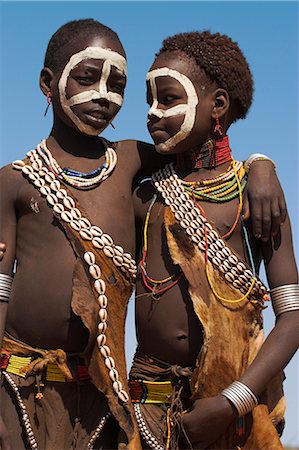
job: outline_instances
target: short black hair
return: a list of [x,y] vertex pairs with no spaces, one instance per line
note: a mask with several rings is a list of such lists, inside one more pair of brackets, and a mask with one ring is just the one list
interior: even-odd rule
[[120,40],[116,32],[96,20],[88,18],[89,19],[82,19],[70,21],[62,26],[54,33],[49,42],[47,48],[44,61],[44,66],[49,68],[55,72],[61,68],[62,61],[67,50],[67,44],[76,41],[79,37],[80,39],[90,38],[96,36],[107,36],[117,43],[121,44]]
[[162,42],[162,47],[156,56],[166,52],[178,51],[182,52],[189,57],[194,59],[197,65],[203,70],[206,75],[212,82],[216,82],[219,87],[227,90],[234,107],[234,114],[233,121],[245,118],[253,99],[253,78],[248,63],[245,58],[237,43],[233,41],[229,36],[218,33],[213,34],[208,31],[199,32],[194,32],[181,33],[167,38]]

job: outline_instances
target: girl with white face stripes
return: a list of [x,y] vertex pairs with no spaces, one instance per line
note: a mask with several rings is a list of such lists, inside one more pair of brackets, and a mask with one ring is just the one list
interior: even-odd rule
[[217,103],[222,105],[221,116],[229,108],[229,99],[226,92],[216,88],[212,90],[212,84],[202,73],[202,78],[199,83],[198,77],[189,75],[199,70],[191,59],[183,55],[179,57],[170,53],[166,58],[163,54],[158,56],[147,75],[147,96],[150,107],[148,114],[148,129],[154,141],[156,149],[159,153],[178,153],[199,146],[211,137],[213,130],[212,125],[215,114],[214,107]]

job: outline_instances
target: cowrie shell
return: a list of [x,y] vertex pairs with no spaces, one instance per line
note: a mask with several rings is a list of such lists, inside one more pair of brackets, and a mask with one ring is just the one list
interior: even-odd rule
[[71,220],[70,223],[71,227],[76,231],[80,231],[81,228],[79,222],[75,220]]
[[206,245],[204,241],[200,240],[198,243],[198,246],[200,250],[205,251],[206,249]]
[[111,246],[113,245],[113,241],[112,237],[107,234],[104,234],[101,236],[102,240],[103,241],[105,246]]
[[92,240],[92,245],[93,243],[94,247],[101,249],[104,247],[104,244],[101,238],[99,237],[94,237]]
[[127,393],[123,390],[122,390],[118,393],[118,397],[121,402],[126,403],[129,401],[129,397]]
[[105,345],[100,348],[100,352],[104,358],[106,358],[110,356],[110,348],[107,346]]
[[101,279],[99,279],[94,282],[94,286],[96,290],[99,294],[104,294],[106,289],[106,285],[104,281]]
[[88,219],[85,218],[81,218],[79,221],[82,228],[90,228],[91,226],[91,224]]
[[194,243],[198,243],[200,239],[198,235],[194,234],[191,236],[191,239]]
[[104,233],[103,232],[99,227],[95,226],[91,226],[90,230],[94,237],[99,236],[100,236]]
[[28,174],[33,173],[33,168],[31,166],[27,165],[26,165],[22,167],[22,172],[27,175],[30,175]]
[[222,251],[224,255],[228,257],[229,256],[231,255],[231,252],[229,248],[228,247],[224,247]]
[[39,171],[42,167],[42,162],[39,160],[35,160],[32,164],[33,169],[37,171]]
[[107,295],[102,294],[100,296],[99,294],[98,301],[101,308],[106,308],[108,304],[108,300],[106,296]]
[[109,257],[113,257],[114,255],[114,251],[112,247],[108,245],[104,247],[103,251],[105,255]]
[[105,364],[108,369],[111,370],[115,368],[115,362],[113,358],[111,357],[107,357],[109,358],[105,358]]
[[115,256],[122,256],[124,252],[124,250],[120,245],[119,247],[118,245],[114,247],[114,250]]
[[118,374],[117,370],[113,368],[113,370],[112,368],[109,372],[109,375],[112,381],[117,381],[118,379]]
[[12,164],[12,166],[16,169],[20,170],[21,169],[25,166],[25,162],[21,160],[15,160]]
[[70,197],[68,196],[64,198],[63,201],[64,206],[69,209],[73,209],[75,206],[75,201]]
[[99,266],[97,265],[90,265],[89,270],[90,275],[95,279],[99,279],[101,276],[101,270]]
[[65,212],[61,213],[61,219],[68,223],[69,222],[71,222],[73,218],[72,219],[72,215],[68,212]]
[[48,172],[45,176],[45,180],[49,183],[50,183],[55,180],[55,177],[53,173],[52,172]]
[[37,180],[38,179],[38,175],[34,173],[29,173],[28,178],[33,181]]
[[64,209],[63,205],[62,205],[58,203],[56,203],[53,207],[54,212],[58,213],[56,214],[61,214],[64,210]]
[[50,188],[47,186],[42,186],[40,190],[40,193],[44,196],[46,196],[50,194],[51,192]]
[[41,170],[39,170],[39,174],[41,177],[45,177],[45,176],[48,171],[48,169],[44,167],[43,166]]
[[[82,229],[79,232],[81,237],[85,240],[92,240],[93,237],[90,231],[91,230],[85,229],[80,228]],[[79,225],[81,225],[81,221],[80,220],[78,221]]]
[[34,185],[39,188],[41,188],[45,183],[46,182],[42,179],[39,178],[34,181]]
[[97,341],[98,347],[100,347],[104,345],[105,345],[107,339],[105,335],[106,334],[100,334],[99,336],[98,334]]
[[131,255],[128,253],[124,253],[123,255],[123,259],[124,263],[130,264],[130,263],[132,259]]
[[59,189],[56,194],[59,199],[65,199],[63,198],[67,197],[67,191],[64,189]]
[[238,262],[237,264],[237,268],[239,271],[240,272],[246,271],[246,267],[245,264],[241,263],[243,262]]
[[61,185],[61,183],[57,180],[56,179],[50,183],[50,186],[53,191],[58,191],[60,189]]
[[74,208],[72,210],[71,208],[71,213],[74,218],[74,219],[79,220],[81,217],[81,212],[78,210],[80,209]]
[[[98,324],[98,330],[100,334],[104,334],[106,332],[107,328],[107,324],[106,322],[102,322]],[[107,356],[109,356],[108,354]]]
[[95,255],[91,252],[85,252],[84,255],[84,259],[86,263],[90,265],[94,265],[96,260]]
[[181,211],[177,211],[176,213],[175,211],[175,217],[178,221],[182,220],[184,216],[182,212]]
[[229,272],[227,272],[224,276],[226,280],[232,283],[235,279],[231,273]]
[[121,256],[114,256],[113,259],[114,264],[119,267],[122,266],[123,262],[123,260]]
[[231,254],[232,255],[228,256],[228,261],[232,264],[236,264],[238,263],[238,259],[235,255]]
[[113,389],[117,394],[121,391],[123,387],[121,382],[119,381],[114,381],[113,384]]
[[213,257],[212,259],[212,263],[217,266],[219,266],[221,262],[217,257]]
[[52,206],[54,206],[58,201],[57,197],[53,194],[48,194],[46,198],[48,203]]
[[106,309],[102,308],[99,311],[99,315],[100,319],[102,322],[106,322],[107,320],[107,313]]

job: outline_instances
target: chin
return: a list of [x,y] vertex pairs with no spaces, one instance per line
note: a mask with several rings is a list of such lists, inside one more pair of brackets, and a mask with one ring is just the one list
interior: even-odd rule
[[162,143],[158,144],[155,144],[155,150],[160,154],[176,154],[175,147],[167,145],[166,143]]

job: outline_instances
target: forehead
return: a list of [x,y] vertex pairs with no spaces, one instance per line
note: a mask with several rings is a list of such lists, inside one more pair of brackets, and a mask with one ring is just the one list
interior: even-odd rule
[[91,38],[79,39],[67,46],[67,50],[64,54],[62,59],[61,72],[69,65],[70,70],[82,61],[89,59],[109,59],[113,65],[115,62],[117,66],[122,61],[121,66],[126,66],[126,58],[124,50],[120,42],[108,36],[96,36]]
[[[176,82],[172,76],[171,77],[171,72],[181,74],[183,78],[190,80],[196,89],[200,88],[204,85],[209,85],[210,81],[200,67],[196,63],[194,59],[190,57],[179,51],[173,52],[165,52],[161,54],[156,58],[149,71],[148,76],[155,79],[157,83],[161,84],[163,82],[164,85],[165,83],[172,84],[181,82],[176,79]],[[163,69],[165,68],[170,69],[170,73],[169,77],[165,76],[161,77],[157,77],[159,73],[159,69]]]

